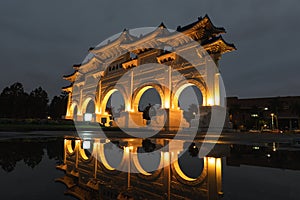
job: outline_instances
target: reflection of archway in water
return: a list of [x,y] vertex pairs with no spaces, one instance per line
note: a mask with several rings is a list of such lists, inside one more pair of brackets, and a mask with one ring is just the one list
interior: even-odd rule
[[121,112],[125,110],[125,103],[124,98],[121,93],[117,90],[110,95],[107,102],[105,106],[105,111],[110,114],[112,114],[115,118],[119,117]]
[[137,151],[138,153],[137,155],[139,164],[144,171],[150,174],[147,175],[154,174],[152,173],[156,171],[155,170],[159,169],[161,164],[162,164],[161,155],[160,151],[150,152],[152,153],[146,153],[146,152],[143,148],[139,147]]
[[111,142],[110,142],[104,145],[104,153],[105,159],[107,163],[111,169],[115,169],[119,167],[123,160],[124,151],[123,150],[119,148],[117,143],[115,144]]
[[181,171],[184,175],[190,179],[195,179],[199,177],[202,173],[204,168],[204,159],[197,156],[191,156],[189,151],[185,151],[178,159],[178,164]]
[[139,101],[138,108],[139,111],[143,111],[149,104],[154,105],[161,105],[161,98],[159,94],[155,88],[149,88],[143,93]]

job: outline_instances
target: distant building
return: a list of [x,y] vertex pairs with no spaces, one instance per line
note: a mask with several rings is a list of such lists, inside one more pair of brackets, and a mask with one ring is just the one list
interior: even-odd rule
[[237,97],[227,97],[227,105],[231,123],[234,129],[245,130],[254,129],[259,130],[263,129],[278,130],[290,130],[299,129],[300,115],[300,96],[289,96],[285,97],[276,97],[256,98],[240,99]]

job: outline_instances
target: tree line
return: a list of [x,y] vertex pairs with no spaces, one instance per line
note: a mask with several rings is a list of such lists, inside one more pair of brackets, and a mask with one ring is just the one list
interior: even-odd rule
[[66,112],[68,97],[68,93],[64,92],[57,96],[54,96],[49,104],[49,98],[47,93],[42,87],[38,87],[29,93],[25,92],[24,88],[22,84],[17,82],[10,86],[3,89],[0,95],[0,118],[25,119],[31,118],[32,119],[45,119],[49,117],[53,119],[60,119]]

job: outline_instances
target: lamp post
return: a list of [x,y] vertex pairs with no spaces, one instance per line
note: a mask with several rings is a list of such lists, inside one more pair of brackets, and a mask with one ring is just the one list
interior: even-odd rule
[[271,125],[273,131],[274,129],[274,113],[271,113]]
[[274,115],[276,122],[276,129],[279,130],[278,117],[277,115]]

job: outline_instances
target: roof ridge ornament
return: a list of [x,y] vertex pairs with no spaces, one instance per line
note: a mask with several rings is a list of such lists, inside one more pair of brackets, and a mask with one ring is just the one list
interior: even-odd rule
[[161,23],[158,27],[161,28],[166,28],[165,24],[162,22]]

